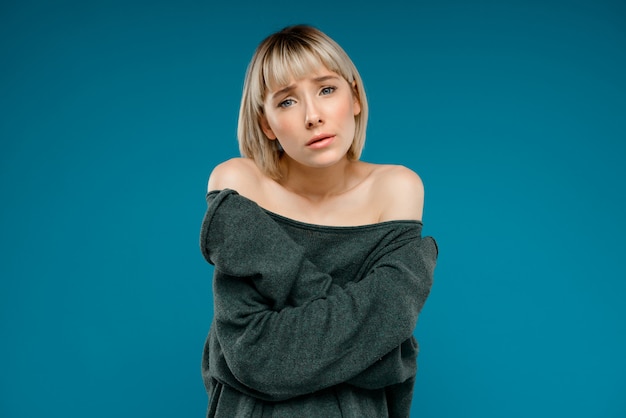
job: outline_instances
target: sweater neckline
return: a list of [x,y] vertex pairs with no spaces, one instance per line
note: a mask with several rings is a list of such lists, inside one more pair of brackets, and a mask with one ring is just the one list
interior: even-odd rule
[[368,224],[344,226],[340,225],[330,225],[309,223],[284,216],[261,207],[263,211],[275,220],[293,226],[303,229],[323,231],[342,232],[348,232],[377,229],[403,225],[410,226],[421,226],[423,225],[422,221],[416,220],[391,220]]
[[334,232],[349,232],[373,230],[378,229],[404,225],[406,226],[423,227],[422,220],[391,220],[367,224],[346,226],[318,224],[310,223],[290,218],[264,208],[254,201],[240,194],[235,189],[224,189],[208,191],[206,195],[207,201],[210,195],[216,195],[222,192],[236,195],[240,198],[253,203],[268,215],[276,221],[302,229],[310,230]]

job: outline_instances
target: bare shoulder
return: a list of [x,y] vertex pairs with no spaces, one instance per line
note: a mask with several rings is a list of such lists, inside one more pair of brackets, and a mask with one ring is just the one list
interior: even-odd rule
[[232,158],[217,165],[212,171],[208,181],[207,191],[227,189],[233,189],[244,195],[248,194],[248,190],[253,190],[258,184],[260,180],[260,172],[255,163],[250,158]]
[[417,173],[407,167],[399,165],[381,165],[376,169],[374,193],[376,200],[383,203],[381,207],[381,221],[400,220],[422,220],[424,200],[424,187],[421,179]]

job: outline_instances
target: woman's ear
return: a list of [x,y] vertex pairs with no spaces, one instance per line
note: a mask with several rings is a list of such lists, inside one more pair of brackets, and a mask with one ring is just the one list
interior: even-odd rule
[[272,129],[270,127],[265,116],[260,114],[259,118],[259,122],[262,130],[268,139],[273,140],[277,139],[276,135],[274,134]]
[[361,106],[360,99],[357,88],[356,87],[356,81],[355,79],[352,83],[353,95],[354,100],[353,109],[354,116],[356,116],[360,114],[361,110]]

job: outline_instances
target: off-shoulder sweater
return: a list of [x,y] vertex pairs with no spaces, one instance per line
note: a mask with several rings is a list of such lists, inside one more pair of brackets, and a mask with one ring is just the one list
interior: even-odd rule
[[430,292],[438,251],[434,238],[421,236],[421,221],[391,221],[359,226],[322,226],[296,221],[266,210],[231,189],[207,193],[208,208],[201,225],[200,244],[202,255],[214,266],[213,279],[214,315],[204,349],[202,361],[202,374],[209,398],[207,417],[303,417],[405,418],[409,415],[416,371],[417,343],[413,335],[418,316]]

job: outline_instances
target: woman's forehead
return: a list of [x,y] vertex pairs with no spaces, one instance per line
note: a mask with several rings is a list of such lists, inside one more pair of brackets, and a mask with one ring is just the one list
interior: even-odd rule
[[297,52],[284,52],[271,54],[264,66],[264,80],[267,87],[274,88],[287,85],[292,81],[305,77],[322,69],[332,69],[333,65],[324,61],[319,55],[311,51],[301,50]]
[[287,71],[279,76],[279,77],[275,76],[268,80],[266,80],[266,89],[269,91],[275,91],[303,80],[309,79],[313,79],[328,75],[340,75],[329,69],[324,64],[320,64],[315,67],[311,68],[307,71],[297,71],[299,72]]

